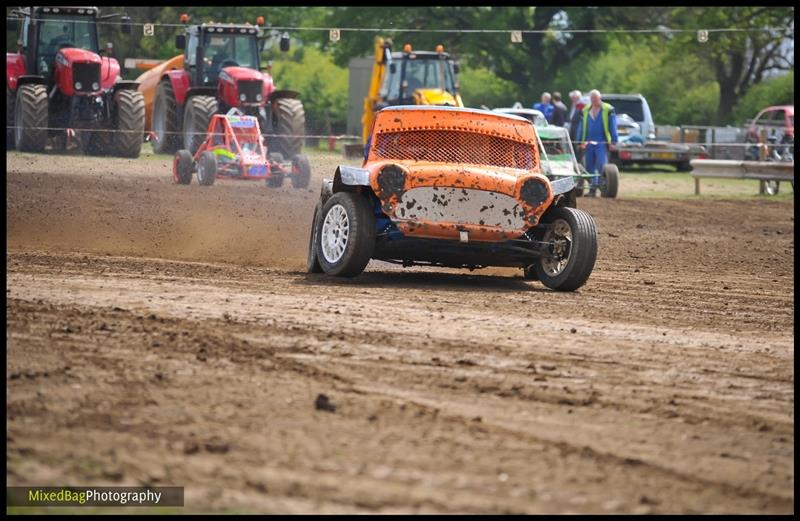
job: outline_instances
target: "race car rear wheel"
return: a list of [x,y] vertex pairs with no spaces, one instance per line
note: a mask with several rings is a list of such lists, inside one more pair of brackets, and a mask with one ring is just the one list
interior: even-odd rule
[[373,254],[375,245],[375,218],[368,200],[361,194],[354,192],[340,192],[333,195],[324,205],[319,220],[319,231],[315,240],[318,260],[322,269],[326,274],[345,277],[352,277],[362,273]]
[[183,149],[176,152],[173,162],[173,182],[177,184],[191,184],[193,165],[193,158],[188,150]]
[[313,216],[311,226],[307,260],[307,273],[322,273],[323,270],[319,262],[316,247],[316,243],[319,226],[318,218],[321,210],[321,203],[317,203]]
[[601,174],[601,185],[600,189],[602,197],[609,198],[616,198],[618,192],[619,180],[619,171],[618,166],[612,163],[604,164]]
[[305,154],[298,154],[292,158],[292,175],[291,179],[293,188],[300,189],[308,187],[311,175],[311,170],[308,158]]
[[217,167],[216,156],[210,151],[205,151],[199,157],[197,169],[197,178],[200,185],[208,186],[213,185],[216,177]]
[[573,291],[584,285],[592,271],[597,257],[597,233],[595,221],[589,214],[579,209],[564,207],[557,207],[548,211],[542,218],[542,224],[548,225],[541,239],[545,242],[553,242],[552,251],[556,257],[543,257],[535,265],[537,277],[546,287],[559,291]]
[[284,161],[284,158],[282,154],[277,152],[271,152],[268,157],[271,164],[270,175],[266,180],[266,184],[268,187],[277,188],[282,186],[284,179],[284,173],[274,166],[278,165],[282,165]]

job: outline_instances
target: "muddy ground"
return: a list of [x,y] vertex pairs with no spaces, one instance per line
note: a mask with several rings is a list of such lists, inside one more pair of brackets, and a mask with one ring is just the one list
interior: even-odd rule
[[260,183],[221,182],[212,187],[171,185],[168,160],[143,158],[137,161],[7,154],[7,479],[9,485],[185,485],[187,511],[267,512],[678,513],[794,513],[793,202],[759,198],[735,200],[628,200],[623,176],[619,200],[580,200],[578,205],[595,215],[600,232],[599,258],[588,284],[577,293],[559,294],[523,280],[518,270],[467,271],[399,268],[377,262],[352,281],[304,274],[308,228],[321,177],[330,174],[337,158],[317,157],[310,190],[268,189]]

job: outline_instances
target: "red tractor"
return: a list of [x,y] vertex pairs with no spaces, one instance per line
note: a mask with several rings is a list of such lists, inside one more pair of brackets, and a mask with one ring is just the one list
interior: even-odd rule
[[194,155],[185,149],[178,150],[173,160],[173,181],[178,184],[190,184],[194,171],[200,185],[213,185],[216,178],[225,178],[249,180],[264,180],[269,187],[281,187],[285,177],[289,177],[294,188],[308,188],[311,172],[309,160],[303,153],[286,159],[279,153],[267,153],[257,117],[243,115],[240,110],[233,108],[226,115],[215,114],[212,118],[203,140]]
[[[225,114],[233,107],[259,120],[261,130],[266,134],[270,150],[289,158],[299,154],[302,148],[306,114],[296,92],[276,89],[269,74],[261,71],[260,54],[268,37],[262,35],[263,18],[259,17],[257,25],[208,23],[187,26],[185,33],[176,36],[176,46],[185,52],[144,73],[137,80],[145,99],[146,129],[154,135],[154,150],[158,153],[173,153],[180,148],[195,153],[205,138],[207,129],[213,114]],[[284,52],[289,48],[289,37],[284,32],[279,45]],[[180,19],[186,24],[188,16],[183,14]]]
[[[85,153],[95,155],[114,155],[134,158],[139,157],[144,129],[144,102],[135,82],[121,80],[119,62],[110,55],[111,46],[100,50],[98,41],[97,21],[121,15],[117,13],[100,16],[97,7],[28,7],[13,10],[12,15],[22,18],[19,53],[7,53],[7,147],[29,152],[43,152],[49,137],[56,137],[56,147],[65,148],[72,129],[78,129],[76,134]],[[131,25],[129,17],[122,15],[122,32],[130,33]]]

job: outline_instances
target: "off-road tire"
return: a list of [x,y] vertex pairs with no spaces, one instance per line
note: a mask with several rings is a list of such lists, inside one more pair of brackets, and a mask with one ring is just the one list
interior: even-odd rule
[[[155,153],[169,154],[174,153],[179,149],[180,139],[178,132],[180,131],[177,116],[177,104],[173,88],[168,78],[161,81],[158,85],[153,107],[152,122],[151,126],[156,136],[152,143],[153,149]],[[161,135],[159,135],[159,127],[158,123],[160,117],[164,119],[161,122]]]
[[199,184],[205,186],[210,186],[214,184],[216,178],[217,164],[215,155],[210,151],[205,151],[200,156],[198,160],[197,171],[197,179]]
[[128,158],[136,158],[140,156],[143,139],[145,120],[145,113],[144,98],[140,92],[133,90],[120,90],[115,95],[114,116],[114,128],[120,132],[113,133],[113,146],[115,155]]
[[593,269],[597,255],[597,231],[595,222],[591,215],[579,209],[565,207],[551,208],[542,218],[542,224],[550,224],[561,220],[568,224],[573,237],[566,265],[555,275],[548,274],[543,265],[544,259],[540,259],[535,265],[537,275],[539,279],[546,287],[558,291],[574,291],[586,283]]
[[303,189],[309,186],[311,174],[311,169],[308,157],[304,154],[298,154],[292,158],[292,175],[291,180],[293,188],[298,189]]
[[184,108],[183,133],[183,148],[188,150],[193,154],[195,153],[206,138],[209,124],[213,116],[218,110],[217,100],[213,97],[209,96],[193,96],[187,102]]
[[322,208],[322,204],[318,202],[315,208],[312,220],[309,241],[307,260],[307,273],[322,273],[323,271],[318,259],[316,245],[317,236],[319,225],[318,218]]
[[173,161],[173,182],[177,184],[182,184],[187,185],[191,183],[193,168],[193,157],[188,150],[182,149],[175,154]]
[[38,84],[28,84],[20,86],[17,90],[14,106],[14,115],[15,129],[14,142],[18,151],[29,152],[41,152],[45,149],[48,133],[47,129],[48,123],[48,98],[45,86]]
[[693,170],[693,168],[691,165],[690,161],[685,161],[678,163],[676,166],[676,171],[679,172],[689,172]]
[[14,149],[14,124],[16,93],[12,91],[7,86],[7,103],[6,107],[7,135],[7,150]]
[[110,129],[102,129],[86,131],[80,133],[80,142],[84,153],[93,156],[104,156],[111,155],[114,138],[114,135]]
[[[329,275],[345,277],[353,277],[359,274],[364,270],[372,256],[375,246],[375,217],[368,199],[364,196],[356,192],[340,192],[335,194],[323,205],[319,220],[320,224],[315,242],[319,264],[325,273]],[[347,218],[348,235],[341,257],[332,261],[326,258],[323,242],[325,234],[325,223],[329,212],[343,210]]]
[[619,180],[619,169],[614,163],[609,163],[604,165],[601,174],[604,180],[604,187],[601,193],[602,197],[607,198],[616,198],[618,192]]
[[273,108],[273,133],[278,135],[269,137],[269,150],[281,153],[286,158],[297,156],[302,151],[305,131],[305,113],[301,100],[294,98],[278,98],[272,102]]

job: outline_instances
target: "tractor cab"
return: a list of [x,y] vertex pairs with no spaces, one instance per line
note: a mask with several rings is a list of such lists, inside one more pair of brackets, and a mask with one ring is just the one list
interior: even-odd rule
[[[120,15],[116,14],[100,16],[97,7],[26,7],[15,10],[13,14],[23,17],[20,44],[23,50],[27,74],[42,76],[50,87],[56,80],[54,73],[58,65],[56,61],[58,53],[63,49],[71,48],[87,51],[81,59],[75,59],[76,62],[94,62],[90,55],[102,54],[99,44],[97,24],[98,20]],[[80,83],[82,88],[75,87],[76,91],[96,91],[97,88],[92,89],[92,84],[97,83],[93,69],[99,70],[99,66],[86,66],[85,81],[75,78],[75,84]],[[130,17],[122,16],[123,32],[130,33],[131,29]]]
[[191,76],[193,86],[216,87],[223,69],[227,67],[238,67],[259,71],[259,44],[260,30],[257,26],[229,24],[215,24],[211,23],[188,27],[185,35],[178,35],[176,43],[177,47],[185,49],[184,66]]

